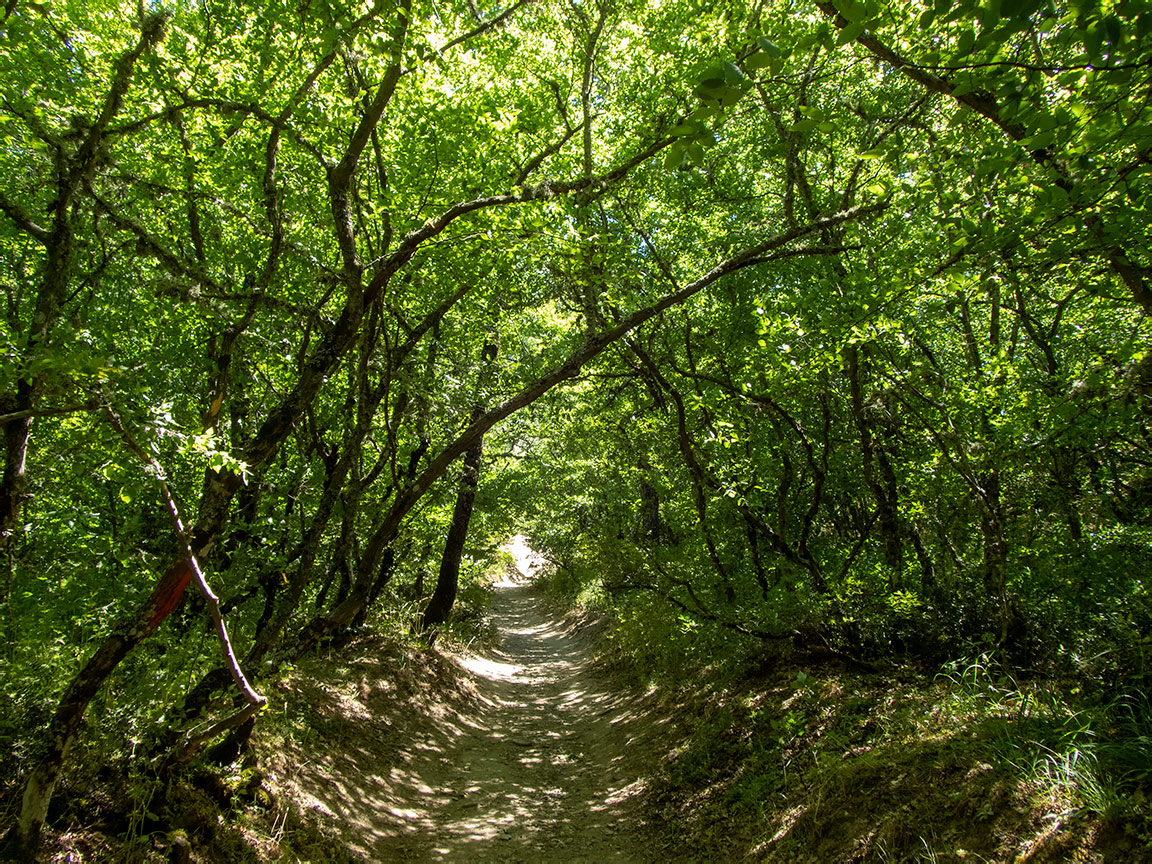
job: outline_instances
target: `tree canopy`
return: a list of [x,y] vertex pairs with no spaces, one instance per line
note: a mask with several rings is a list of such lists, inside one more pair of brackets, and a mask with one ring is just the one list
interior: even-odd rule
[[[1144,575],[1152,558],[1152,356],[1149,352],[1152,9],[1134,0],[664,2],[523,0],[504,6],[459,2],[139,3],[10,0],[0,28],[0,280],[5,292],[0,399],[5,449],[0,495],[6,685],[46,744],[26,765],[21,842],[35,846],[58,773],[87,713],[182,760],[259,711],[259,680],[284,661],[375,616],[407,616],[452,521],[457,459],[475,452],[472,552],[524,525],[573,591],[603,596],[708,647],[710,638],[812,639],[859,658],[909,650],[933,658],[980,645],[1017,664],[1052,663],[1148,632]],[[119,696],[103,695],[125,661],[138,671]],[[198,623],[206,609],[229,661]]]

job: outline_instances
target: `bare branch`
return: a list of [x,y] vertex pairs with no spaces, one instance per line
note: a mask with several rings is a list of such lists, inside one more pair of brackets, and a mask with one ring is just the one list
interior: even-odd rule
[[28,409],[0,415],[0,426],[6,425],[7,423],[32,417],[56,416],[79,412],[100,410],[103,405],[95,400],[84,404],[52,409]]
[[125,429],[120,419],[110,406],[105,405],[105,411],[109,422],[119,435],[127,448],[137,456],[151,471],[157,480],[182,551],[191,565],[193,577],[203,597],[214,624],[226,664],[237,686],[249,704],[250,716],[267,702],[267,698],[255,691],[244,675],[231,644],[220,610],[219,600],[209,585],[192,550],[190,537],[167,483],[165,472],[159,462],[139,445]]
[[220,293],[225,293],[223,288],[206,272],[198,266],[176,255],[168,249],[142,225],[119,211],[108,201],[90,188],[89,193],[99,206],[118,227],[136,236],[138,248],[154,256],[173,274],[194,280]]
[[[455,39],[448,42],[437,53],[442,55],[451,49],[480,35],[492,29],[505,21],[521,8],[535,1],[533,0],[519,0],[506,10],[492,19],[479,25],[472,30]],[[406,74],[412,70],[404,70]]]

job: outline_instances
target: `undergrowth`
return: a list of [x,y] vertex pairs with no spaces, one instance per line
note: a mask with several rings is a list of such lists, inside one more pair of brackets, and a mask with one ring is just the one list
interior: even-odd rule
[[639,600],[620,615],[605,644],[605,659],[627,676],[659,685],[691,731],[685,744],[667,757],[650,802],[659,819],[675,826],[679,841],[702,861],[749,855],[766,861],[1049,861],[1052,855],[1088,861],[1140,861],[1152,856],[1152,820],[1147,799],[1152,790],[1152,711],[1144,678],[1134,674],[1108,694],[1075,678],[1018,678],[986,654],[931,669],[906,663],[865,674],[826,652],[798,648],[784,641],[762,645],[651,616]]

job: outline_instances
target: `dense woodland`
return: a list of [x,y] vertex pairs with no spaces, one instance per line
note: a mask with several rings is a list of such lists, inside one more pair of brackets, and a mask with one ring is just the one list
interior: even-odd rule
[[260,723],[267,682],[314,648],[368,627],[425,633],[482,606],[484,557],[517,530],[550,560],[556,592],[611,611],[620,645],[656,669],[787,642],[864,667],[973,658],[1016,675],[1061,676],[1134,711],[1152,631],[1152,344],[1152,9],[1138,0],[598,0],[301,2],[8,0],[0,27],[0,421],[3,432],[0,526],[4,778],[14,843],[35,850],[59,779],[79,760],[132,762],[172,771]]

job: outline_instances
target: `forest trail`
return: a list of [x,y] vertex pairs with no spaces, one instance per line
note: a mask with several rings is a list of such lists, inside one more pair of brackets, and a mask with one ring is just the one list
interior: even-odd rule
[[[337,714],[361,715],[359,723],[320,722],[318,736],[300,747],[298,767],[290,770],[293,796],[324,817],[349,850],[371,861],[541,861],[586,862],[651,860],[642,845],[639,794],[668,730],[643,707],[643,694],[621,692],[593,669],[593,637],[555,615],[527,582],[528,552],[512,547],[520,571],[495,586],[491,615],[501,638],[496,649],[453,658],[463,669],[470,698],[426,706],[418,716],[382,717],[371,709],[383,701],[372,696],[370,682],[353,683]],[[292,764],[292,753],[285,753],[281,772]],[[402,695],[392,688],[391,701]]]

